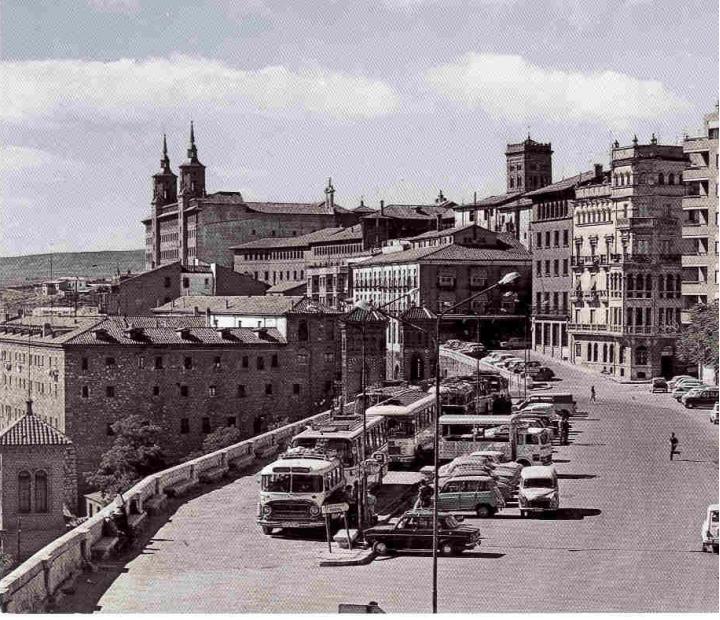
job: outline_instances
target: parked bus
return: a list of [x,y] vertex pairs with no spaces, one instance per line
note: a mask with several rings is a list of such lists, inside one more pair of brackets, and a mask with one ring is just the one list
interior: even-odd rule
[[385,418],[387,424],[388,446],[388,457],[390,462],[410,464],[432,449],[434,429],[435,411],[435,396],[417,389],[407,389],[394,396],[366,410],[367,419],[377,416]]
[[[309,448],[318,452],[337,456],[343,464],[346,485],[352,485],[361,479],[362,440],[364,429],[362,416],[334,416],[336,417],[314,424],[291,439],[291,447]],[[387,423],[384,417],[366,417],[366,429],[367,435],[365,451],[365,460],[373,462],[374,467],[368,467],[368,485],[379,484],[387,472],[388,462]]]
[[455,380],[463,380],[475,385],[476,399],[476,413],[499,413],[509,410],[510,404],[509,380],[496,371],[486,370],[480,369],[469,375],[463,375],[454,377]]
[[322,511],[323,504],[344,501],[343,493],[346,482],[341,460],[335,456],[303,448],[291,448],[275,461],[262,469],[259,476],[261,486],[258,508],[257,522],[261,527],[264,534],[269,535],[277,528],[308,528],[323,527],[325,523]]
[[539,464],[549,464],[552,460],[552,450],[551,437],[546,429],[533,428],[519,420],[517,415],[502,416],[498,415],[479,416],[445,415],[440,417],[439,459],[445,461],[480,450],[492,450],[501,451],[507,460],[514,461],[524,465]]
[[[459,379],[455,377],[443,379],[440,387],[441,415],[461,415],[474,414],[476,411],[476,389],[473,383],[464,379]],[[435,385],[428,390],[430,394],[435,395],[436,391]]]

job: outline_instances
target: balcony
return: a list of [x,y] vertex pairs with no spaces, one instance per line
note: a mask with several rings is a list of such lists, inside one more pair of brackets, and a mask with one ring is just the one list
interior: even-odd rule
[[690,167],[685,170],[683,174],[683,179],[685,183],[697,181],[709,181],[710,175],[710,171],[708,167],[704,166],[700,166],[696,167]]
[[583,301],[583,293],[580,291],[576,291],[570,294],[570,299],[571,303],[579,303]]
[[699,137],[695,138],[690,138],[686,139],[683,143],[683,150],[685,153],[700,152],[708,152],[710,149],[710,142],[709,138],[705,137]]
[[567,319],[569,315],[569,309],[567,308],[543,305],[539,306],[533,306],[532,311],[532,315],[536,317],[547,317]]
[[716,291],[717,291],[717,285],[713,285],[706,281],[682,281],[682,295],[686,296],[703,295],[708,297]]
[[697,267],[708,267],[716,262],[707,252],[695,252],[697,253],[683,255],[681,265],[688,268]]
[[611,331],[606,324],[595,324],[577,323],[569,322],[568,325],[568,331],[576,333],[591,333],[606,332]]
[[711,196],[699,194],[700,195],[684,195],[682,202],[682,207],[684,210],[699,209],[709,209],[713,204]]
[[709,227],[707,222],[697,221],[687,221],[683,222],[682,233],[682,238],[694,238],[698,237],[705,238],[709,237]]

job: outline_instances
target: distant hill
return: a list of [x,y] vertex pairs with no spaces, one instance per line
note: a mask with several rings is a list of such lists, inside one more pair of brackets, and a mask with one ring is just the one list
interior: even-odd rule
[[118,270],[122,273],[138,273],[144,270],[145,251],[139,250],[41,254],[11,257],[0,257],[0,288],[23,285],[48,279],[66,276],[74,276],[94,278],[108,278],[116,274]]

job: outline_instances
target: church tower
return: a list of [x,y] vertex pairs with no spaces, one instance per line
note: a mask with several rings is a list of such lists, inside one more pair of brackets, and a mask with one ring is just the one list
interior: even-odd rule
[[166,137],[163,133],[163,155],[160,161],[160,171],[153,176],[153,193],[151,219],[152,217],[151,228],[152,247],[150,256],[145,255],[148,268],[153,268],[161,265],[160,242],[160,230],[159,217],[162,207],[177,202],[177,176],[172,172],[168,155]]
[[516,144],[508,144],[506,152],[507,180],[507,194],[523,193],[544,187],[552,183],[552,149],[550,143],[539,143],[531,139],[529,135],[524,142]]
[[191,120],[190,133],[190,143],[187,152],[187,160],[180,165],[180,193],[191,198],[199,198],[205,196],[205,166],[198,160],[197,149],[195,142],[193,122]]

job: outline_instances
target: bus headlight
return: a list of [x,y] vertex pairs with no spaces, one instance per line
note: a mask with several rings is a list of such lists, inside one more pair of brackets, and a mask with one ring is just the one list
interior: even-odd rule
[[263,506],[262,511],[264,515],[270,515],[272,511],[272,509],[270,505],[267,504]]
[[311,516],[315,516],[320,515],[321,511],[320,507],[316,505],[312,505],[309,511]]

